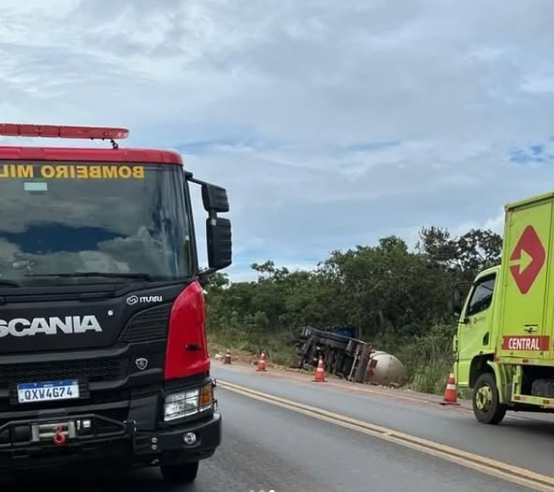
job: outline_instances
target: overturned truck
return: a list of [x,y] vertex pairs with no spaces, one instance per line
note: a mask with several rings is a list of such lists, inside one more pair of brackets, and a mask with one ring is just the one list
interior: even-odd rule
[[386,385],[395,385],[405,371],[401,362],[394,356],[385,352],[376,350],[368,343],[348,335],[353,333],[348,330],[320,330],[309,326],[303,328],[296,342],[297,350],[291,365],[292,367],[302,369],[313,369],[317,364],[320,356],[324,362],[326,372],[353,382]]

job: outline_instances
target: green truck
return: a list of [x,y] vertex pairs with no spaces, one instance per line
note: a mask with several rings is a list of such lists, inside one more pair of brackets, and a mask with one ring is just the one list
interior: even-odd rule
[[459,321],[454,343],[456,380],[459,388],[471,388],[473,409],[476,419],[485,424],[500,424],[507,411],[554,412],[554,192],[507,204],[506,206],[501,264],[483,271],[476,275],[466,299],[457,288],[454,295],[454,305]]

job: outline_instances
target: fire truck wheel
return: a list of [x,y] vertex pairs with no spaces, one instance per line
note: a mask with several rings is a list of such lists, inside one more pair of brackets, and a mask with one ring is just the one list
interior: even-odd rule
[[506,413],[507,407],[499,402],[499,395],[494,374],[490,373],[484,373],[479,376],[473,389],[472,403],[475,416],[478,421],[482,423],[494,425],[499,424],[503,419]]
[[160,467],[163,478],[166,482],[174,484],[193,483],[197,476],[199,466],[199,462],[194,462],[192,463],[187,463],[167,465],[163,465]]

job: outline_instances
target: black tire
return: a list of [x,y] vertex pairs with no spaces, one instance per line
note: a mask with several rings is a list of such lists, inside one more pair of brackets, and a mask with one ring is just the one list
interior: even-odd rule
[[199,462],[192,462],[190,463],[186,463],[167,465],[161,465],[160,469],[163,477],[166,482],[173,484],[181,484],[192,483],[196,479],[199,467]]
[[494,374],[490,373],[484,373],[479,376],[473,388],[472,402],[474,415],[478,421],[485,424],[496,425],[502,421],[506,413],[507,409],[506,405],[500,403],[498,391]]

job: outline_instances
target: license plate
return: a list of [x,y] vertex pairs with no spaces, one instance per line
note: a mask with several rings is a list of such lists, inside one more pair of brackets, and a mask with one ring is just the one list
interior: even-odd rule
[[60,381],[37,383],[25,383],[17,385],[18,399],[19,403],[26,403],[41,402],[61,400],[74,399],[79,398],[79,385],[77,380],[64,380]]

